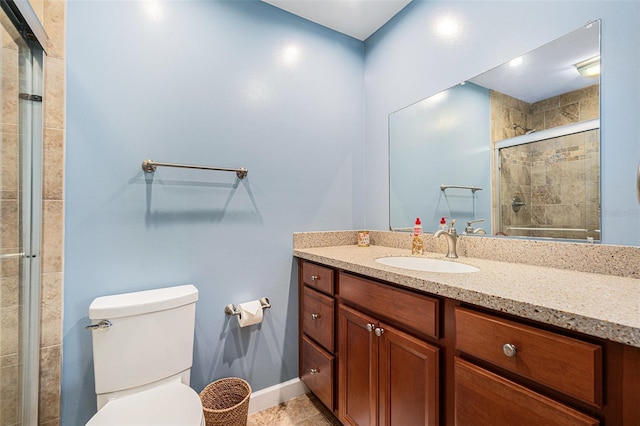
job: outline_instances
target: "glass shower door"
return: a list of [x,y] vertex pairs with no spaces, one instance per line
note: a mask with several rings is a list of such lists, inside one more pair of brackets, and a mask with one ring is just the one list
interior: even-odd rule
[[0,15],[0,206],[0,426],[37,424],[38,404],[39,356],[40,262],[42,127],[42,50],[27,39],[16,29],[15,18],[3,5]]

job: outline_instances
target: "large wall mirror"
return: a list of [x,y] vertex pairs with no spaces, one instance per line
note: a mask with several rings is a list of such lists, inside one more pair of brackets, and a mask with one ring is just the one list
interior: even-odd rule
[[389,115],[390,205],[390,229],[399,231],[410,230],[416,218],[420,217],[426,232],[436,231],[443,217],[449,223],[455,218],[458,233],[597,241],[601,240],[600,219],[600,21],[595,21],[524,55]]

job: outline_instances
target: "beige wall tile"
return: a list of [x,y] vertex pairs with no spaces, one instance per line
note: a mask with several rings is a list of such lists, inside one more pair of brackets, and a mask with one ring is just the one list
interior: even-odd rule
[[44,161],[43,168],[43,198],[46,200],[62,200],[64,188],[63,186],[64,156],[64,132],[61,130],[46,128],[44,130],[44,148],[43,157]]
[[10,355],[18,352],[19,348],[19,325],[18,321],[20,312],[18,304],[13,306],[3,307],[0,313],[0,328],[2,332],[0,335],[0,356]]
[[49,42],[47,48],[47,56],[60,59],[65,57],[65,28],[66,2],[57,0],[53,1],[45,1],[43,6],[44,12],[44,27],[49,37]]
[[19,304],[19,279],[16,275],[12,277],[6,277],[0,278],[0,306],[5,307],[14,306]]
[[595,97],[591,97],[583,100],[579,102],[580,108],[580,120],[583,121],[599,118],[600,114],[600,109],[599,98]]
[[18,48],[11,35],[5,30],[4,26],[0,25],[0,33],[1,41],[0,46],[3,48],[7,48],[15,50]]
[[6,367],[11,366],[18,365],[19,361],[18,355],[19,354],[16,353],[7,355],[3,356],[0,356],[0,367]]
[[17,129],[14,125],[3,126],[3,130],[0,135],[2,148],[1,149],[1,177],[0,186],[3,199],[16,199],[18,192],[19,172],[18,163],[19,159],[18,152],[18,137],[17,133],[9,131]]
[[20,387],[18,381],[19,375],[18,371],[19,367],[17,365],[0,367],[0,425],[18,425],[20,417],[18,401]]
[[553,128],[569,124],[579,122],[579,103],[574,103],[572,104],[565,105],[558,108],[552,109],[545,112],[545,129]]
[[63,211],[63,202],[56,200],[44,200],[43,205],[42,249],[42,273],[58,272],[62,272],[63,242],[63,228],[64,224]]
[[61,346],[57,345],[41,349],[40,389],[40,401],[38,419],[40,424],[54,420],[59,419],[60,415],[60,394],[61,372]]
[[18,54],[17,50],[9,49],[2,49],[1,78],[1,117],[2,123],[13,124],[18,124],[18,94],[19,90],[18,61]]
[[48,1],[44,3],[44,29],[49,37],[49,43],[47,46],[47,56],[60,59],[64,58],[65,35],[66,9],[66,2],[62,1]]
[[64,60],[50,57],[45,57],[44,84],[44,128],[64,129],[64,108],[65,104],[64,99],[64,83],[65,67]]
[[0,247],[4,248],[17,247],[19,246],[19,220],[18,201],[9,199],[10,200],[0,200],[0,209],[2,220],[0,227]]
[[43,348],[41,354],[39,424],[47,426],[58,426],[60,422],[60,403],[61,383],[63,290],[63,252],[64,218],[63,202],[64,194],[64,177],[65,79],[65,44],[66,0],[43,0],[43,25],[50,39],[48,45],[44,68],[44,154],[43,177],[43,224],[42,247],[42,294],[41,317],[42,329],[41,344]]
[[62,329],[61,325],[62,319],[62,284],[63,280],[61,271],[54,273],[46,273],[42,275],[41,306],[41,347],[44,347],[62,344]]
[[[1,269],[0,277],[13,277],[19,274],[19,259],[7,259],[0,261]],[[4,248],[1,250],[3,254],[11,253],[15,253],[19,251],[18,246],[13,248]]]

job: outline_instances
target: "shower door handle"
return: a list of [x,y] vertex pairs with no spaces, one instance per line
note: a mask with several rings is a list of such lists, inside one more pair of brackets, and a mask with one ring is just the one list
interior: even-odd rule
[[24,253],[14,253],[10,254],[6,254],[0,255],[0,260],[10,259],[19,258],[31,257],[32,256],[28,256]]

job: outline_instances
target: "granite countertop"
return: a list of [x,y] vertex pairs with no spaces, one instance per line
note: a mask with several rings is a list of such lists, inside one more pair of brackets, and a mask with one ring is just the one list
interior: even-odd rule
[[[415,271],[378,264],[374,259],[387,256],[410,256],[410,250],[383,246],[358,247],[354,245],[339,245],[326,247],[304,248],[294,248],[293,254],[297,257],[415,289],[568,329],[640,348],[640,280],[631,278],[504,262],[468,257],[461,257],[452,261],[468,264],[479,268],[479,272],[455,274]],[[428,252],[423,257],[445,259],[443,254]]]

